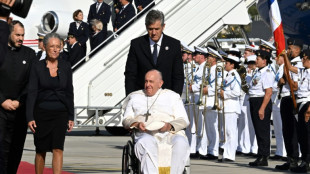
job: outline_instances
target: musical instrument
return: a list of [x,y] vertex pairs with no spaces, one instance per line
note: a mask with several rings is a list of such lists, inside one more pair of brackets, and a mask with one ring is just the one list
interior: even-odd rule
[[240,66],[239,70],[238,68],[237,71],[241,79],[241,88],[244,92],[248,94],[249,90],[249,87],[246,81],[246,77],[247,73],[246,68],[244,66]]

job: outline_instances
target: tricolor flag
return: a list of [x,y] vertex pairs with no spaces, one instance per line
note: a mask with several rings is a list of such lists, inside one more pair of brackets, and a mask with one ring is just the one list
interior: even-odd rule
[[285,51],[285,40],[284,36],[282,23],[280,11],[277,0],[268,0],[268,4],[270,8],[269,14],[270,22],[271,27],[274,35],[275,44],[277,51],[277,55],[279,55],[284,49]]

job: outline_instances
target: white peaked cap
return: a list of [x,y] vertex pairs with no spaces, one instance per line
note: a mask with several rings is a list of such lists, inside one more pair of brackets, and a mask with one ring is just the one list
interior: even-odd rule
[[251,55],[247,57],[247,62],[254,61],[255,63],[257,56],[255,55]]
[[209,47],[207,47],[210,55],[217,58],[222,58],[222,57],[219,53],[219,52]]
[[208,54],[208,49],[196,46],[195,47],[195,51],[198,52],[202,53],[203,54]]
[[185,42],[181,41],[181,44],[183,48],[183,50],[188,51],[193,53],[194,51],[195,53],[195,49],[187,45]]
[[236,62],[240,62],[239,58],[235,56],[229,55],[228,55],[226,59],[228,59],[232,60]]
[[273,50],[277,49],[273,46],[274,45],[269,42],[265,41],[266,40],[261,39],[261,45],[268,47]]

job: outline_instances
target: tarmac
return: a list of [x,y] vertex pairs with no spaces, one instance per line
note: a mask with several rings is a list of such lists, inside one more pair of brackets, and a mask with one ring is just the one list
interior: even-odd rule
[[[67,134],[65,143],[64,154],[64,161],[63,170],[69,172],[75,173],[92,174],[121,173],[122,154],[123,148],[127,141],[131,139],[130,136],[112,136],[107,131],[103,130],[100,131],[100,135],[95,135],[95,131],[94,128],[80,128],[72,130],[74,131]],[[275,165],[281,164],[285,163],[282,161],[269,160],[269,167],[251,167],[247,164],[256,159],[252,157],[240,156],[236,156],[235,162],[227,162],[223,163],[215,161],[207,160],[191,159],[191,167],[190,165],[191,174],[200,174],[204,173],[213,174],[254,174],[271,173],[275,174],[288,173],[292,172],[288,172],[278,171],[274,169]],[[33,136],[29,131],[25,144],[22,160],[34,164],[35,148],[33,142]],[[46,159],[46,167],[51,167],[52,153],[48,153]],[[275,147],[275,139],[272,137],[272,155],[274,155]]]

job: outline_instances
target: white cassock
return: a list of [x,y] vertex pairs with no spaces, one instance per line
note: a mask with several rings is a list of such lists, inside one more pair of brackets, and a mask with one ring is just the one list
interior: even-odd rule
[[[126,99],[123,106],[125,110],[123,123],[124,127],[128,129],[135,122],[145,122],[146,128],[150,130],[160,123],[170,123],[174,129],[169,132],[162,133],[157,130],[161,128],[157,128],[154,131],[140,132],[135,133],[135,153],[138,159],[140,160],[142,173],[147,174],[155,174],[159,173],[158,169],[159,165],[159,155],[158,150],[162,144],[169,144],[172,149],[170,155],[166,154],[166,158],[171,158],[171,163],[170,174],[179,174],[183,173],[184,168],[189,157],[190,150],[187,138],[184,130],[189,124],[188,118],[182,100],[178,94],[168,89],[159,89],[155,95],[150,97],[146,96],[143,90],[141,90],[131,93]],[[150,114],[146,122],[146,114],[148,110]]]

